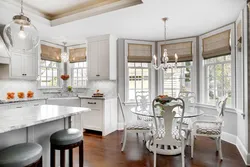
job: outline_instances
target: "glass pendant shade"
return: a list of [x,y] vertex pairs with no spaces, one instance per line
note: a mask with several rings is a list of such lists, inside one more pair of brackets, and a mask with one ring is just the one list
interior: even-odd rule
[[31,24],[30,19],[23,15],[18,15],[13,17],[13,21],[4,27],[3,35],[4,39],[8,46],[9,50],[22,51],[29,51],[33,49],[38,45],[39,41],[38,31],[37,31],[36,27]]
[[38,32],[35,26],[31,24],[31,20],[26,16],[24,15],[23,10],[23,0],[21,0],[21,11],[19,15],[15,15],[13,18],[12,22],[11,22],[4,27],[3,34],[4,39],[8,46],[9,51],[10,50],[19,51],[30,51],[34,49],[38,44],[39,43],[39,39]]
[[66,52],[62,52],[61,56],[61,60],[64,62],[67,62],[69,60],[69,56]]
[[63,62],[67,62],[69,60],[69,56],[67,52],[66,43],[67,42],[63,42],[64,46],[64,50],[61,55],[61,59]]

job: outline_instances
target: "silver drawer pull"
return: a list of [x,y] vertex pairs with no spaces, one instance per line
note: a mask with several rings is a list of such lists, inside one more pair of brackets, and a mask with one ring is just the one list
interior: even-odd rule
[[15,107],[18,108],[22,108],[22,106],[17,106],[19,107]]
[[34,106],[39,106],[39,104],[34,104]]
[[88,104],[96,104],[96,102],[88,102]]

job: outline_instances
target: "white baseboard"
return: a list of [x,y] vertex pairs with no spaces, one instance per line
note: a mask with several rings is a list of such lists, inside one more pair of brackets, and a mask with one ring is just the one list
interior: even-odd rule
[[236,136],[226,132],[222,132],[222,140],[223,140],[229,143],[236,145],[236,141],[237,137]]
[[245,147],[239,138],[237,136],[236,142],[236,146],[240,153],[246,165],[249,165],[248,161],[249,157],[249,155]]
[[122,122],[118,122],[118,126],[117,130],[123,130],[124,128],[124,123]]

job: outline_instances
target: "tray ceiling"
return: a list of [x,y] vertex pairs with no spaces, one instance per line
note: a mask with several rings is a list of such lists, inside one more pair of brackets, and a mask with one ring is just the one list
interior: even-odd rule
[[[24,5],[41,13],[45,15],[47,19],[52,20],[60,18],[66,16],[78,13],[84,11],[107,5],[117,2],[122,0],[48,0],[24,0]],[[19,2],[19,0],[14,1]]]

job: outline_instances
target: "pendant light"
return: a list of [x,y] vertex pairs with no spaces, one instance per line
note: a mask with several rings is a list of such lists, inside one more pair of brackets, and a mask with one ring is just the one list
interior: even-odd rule
[[66,44],[68,43],[64,42],[63,41],[64,49],[64,50],[61,55],[61,59],[63,62],[67,62],[69,60],[69,56],[67,52],[67,49]]
[[31,20],[26,16],[24,15],[23,10],[23,0],[21,0],[21,11],[19,15],[15,15],[12,22],[8,24],[4,27],[3,35],[4,39],[8,46],[9,51],[10,50],[19,51],[30,51],[34,49],[38,44],[39,43],[39,39],[38,32],[35,26],[31,24]]
[[[167,49],[164,49],[163,56],[161,56],[161,61],[159,65],[157,65],[157,58],[155,54],[153,57],[153,66],[155,70],[157,70],[161,69],[165,71],[168,69],[174,68],[175,67],[176,69],[178,60],[178,56],[175,52],[175,65],[174,65],[171,63],[169,63],[169,58],[168,54]],[[164,23],[164,34],[165,46],[167,45],[166,40],[167,42],[166,35],[167,35],[166,28],[166,21],[169,19],[166,17],[164,18],[162,18],[162,20]]]

